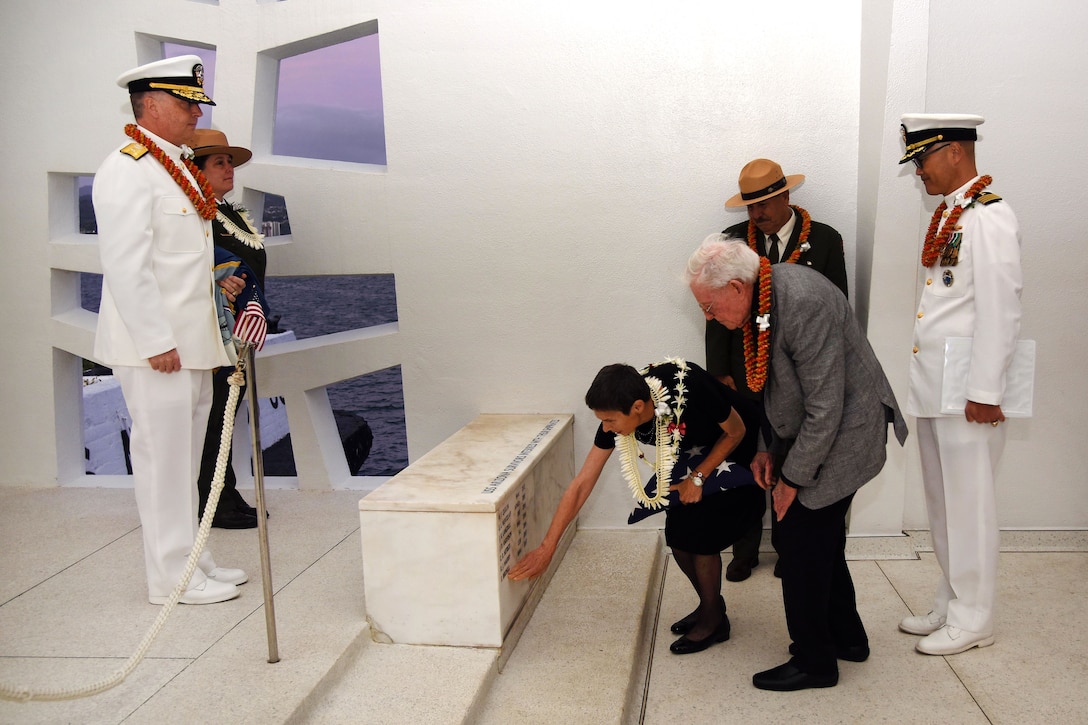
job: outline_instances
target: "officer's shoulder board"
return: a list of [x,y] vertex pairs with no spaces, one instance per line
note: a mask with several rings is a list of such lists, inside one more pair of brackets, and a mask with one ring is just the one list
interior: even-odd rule
[[148,149],[140,143],[133,142],[120,149],[120,153],[128,155],[137,160],[147,153],[148,153]]
[[986,205],[1002,201],[1002,197],[994,193],[988,191],[981,194],[976,198],[977,202]]

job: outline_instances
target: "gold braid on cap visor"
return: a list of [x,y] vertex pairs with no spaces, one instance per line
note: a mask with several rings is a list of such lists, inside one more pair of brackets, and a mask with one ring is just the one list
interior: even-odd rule
[[173,92],[184,98],[194,102],[207,101],[212,101],[209,97],[204,94],[202,88],[182,85],[151,82],[148,86],[153,89]]
[[907,145],[906,150],[908,153],[921,147],[943,140],[944,136],[939,134],[939,135]]

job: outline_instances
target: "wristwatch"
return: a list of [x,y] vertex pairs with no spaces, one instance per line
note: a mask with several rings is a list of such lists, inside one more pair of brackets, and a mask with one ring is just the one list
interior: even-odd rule
[[696,487],[702,487],[704,483],[704,476],[701,472],[697,471],[693,471],[691,475],[693,482]]

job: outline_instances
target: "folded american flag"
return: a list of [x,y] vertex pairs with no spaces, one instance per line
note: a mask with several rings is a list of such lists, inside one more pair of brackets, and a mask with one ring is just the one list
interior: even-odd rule
[[234,337],[245,343],[252,343],[257,351],[263,349],[267,333],[267,324],[263,308],[257,300],[252,300],[245,305],[240,314],[237,314],[233,332]]
[[216,288],[216,301],[221,333],[225,345],[230,345],[233,338],[242,343],[252,342],[256,350],[262,350],[267,334],[267,325],[266,318],[269,311],[261,287],[256,281],[256,276],[252,271],[239,257],[220,247],[215,247],[215,266],[213,272],[217,281],[233,276],[243,278],[246,286],[236,297],[232,304],[220,288]]

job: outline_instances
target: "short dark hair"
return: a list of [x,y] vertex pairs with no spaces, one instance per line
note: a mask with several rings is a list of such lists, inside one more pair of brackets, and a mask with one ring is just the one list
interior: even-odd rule
[[640,400],[651,401],[650,388],[643,377],[634,367],[624,364],[612,364],[604,367],[598,372],[585,396],[585,404],[594,411],[617,411],[628,415],[634,403]]
[[130,94],[130,102],[134,117],[138,121],[143,117],[145,110],[144,100],[151,91],[143,91]]
[[196,156],[192,159],[193,163],[197,166],[199,170],[204,171],[207,163],[211,155],[199,155],[201,156]]

